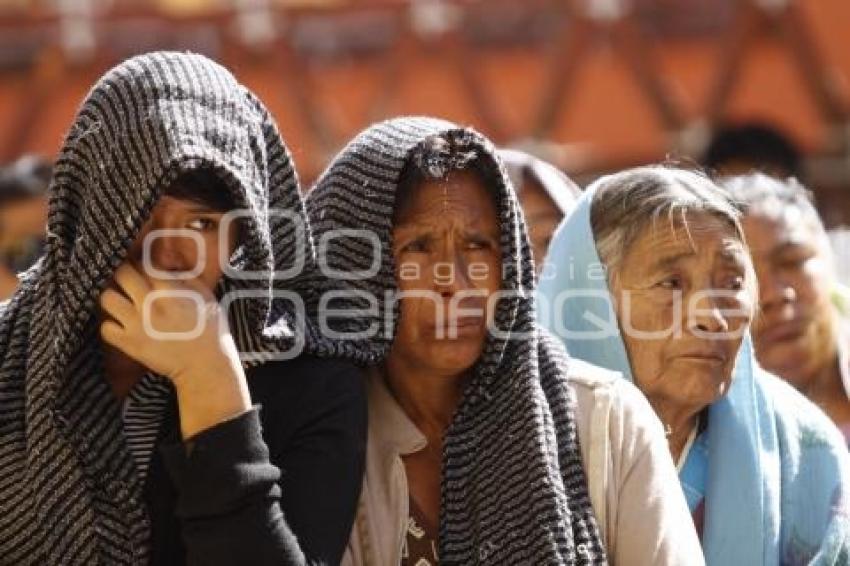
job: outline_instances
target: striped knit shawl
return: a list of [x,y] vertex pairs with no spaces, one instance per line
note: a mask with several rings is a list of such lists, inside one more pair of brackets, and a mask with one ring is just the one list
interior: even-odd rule
[[[566,380],[567,359],[564,351],[537,326],[533,301],[534,273],[524,222],[514,192],[491,144],[480,134],[444,121],[425,118],[401,118],[375,125],[359,135],[338,155],[307,196],[307,207],[324,273],[338,272],[335,278],[315,278],[312,309],[352,309],[357,316],[328,318],[328,326],[340,333],[368,332],[372,337],[351,338],[340,345],[341,352],[363,363],[378,364],[385,358],[393,339],[392,323],[397,318],[398,302],[384,299],[397,291],[392,251],[392,220],[400,174],[412,150],[427,137],[435,134],[466,137],[486,161],[500,173],[496,190],[500,222],[503,270],[502,288],[511,295],[498,303],[495,321],[503,336],[490,335],[444,441],[440,529],[440,559],[444,564],[604,564],[605,556],[589,499],[574,419],[574,395]],[[379,256],[372,252],[375,244],[353,230],[370,232],[381,245]],[[345,293],[345,298],[322,302],[322,292]]]
[[[119,405],[103,377],[96,318],[97,300],[164,188],[182,172],[198,167],[212,167],[228,186],[237,205],[249,212],[233,264],[239,273],[250,269],[255,277],[226,279],[222,289],[242,288],[252,296],[235,306],[237,343],[244,351],[261,338],[285,342],[294,332],[286,317],[269,317],[272,289],[270,269],[312,263],[312,250],[296,176],[277,129],[263,105],[224,68],[203,57],[189,54],[157,53],[132,58],[105,74],[86,97],[61,148],[50,189],[46,255],[28,272],[0,318],[0,564],[146,564],[149,556],[149,523],[142,499],[142,489],[123,436]],[[301,227],[270,213],[271,209],[288,211],[301,221]]]

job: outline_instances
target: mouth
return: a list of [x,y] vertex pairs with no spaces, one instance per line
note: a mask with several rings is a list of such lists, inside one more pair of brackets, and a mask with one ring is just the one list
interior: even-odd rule
[[474,316],[472,317],[464,317],[458,318],[453,321],[449,321],[448,324],[449,325],[453,324],[458,327],[481,326],[484,321],[484,317]]
[[727,355],[723,352],[712,350],[695,350],[683,353],[676,356],[677,359],[691,363],[695,363],[718,366],[726,364],[728,360]]
[[481,330],[484,325],[484,318],[480,317],[465,317],[450,321],[446,321],[445,324],[439,326],[435,325],[433,329],[436,337],[441,338],[449,338],[473,335],[477,335]]
[[797,320],[790,321],[771,326],[761,334],[760,341],[767,345],[775,345],[786,342],[796,341],[804,335],[807,327],[805,321]]

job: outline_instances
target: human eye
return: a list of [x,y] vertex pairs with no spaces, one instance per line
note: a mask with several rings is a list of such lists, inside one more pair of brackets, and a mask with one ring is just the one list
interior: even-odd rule
[[728,274],[724,279],[724,287],[725,287],[731,290],[738,291],[744,289],[745,285],[745,277],[743,273],[734,273],[732,274]]
[[799,268],[815,255],[813,251],[801,248],[801,249],[790,250],[779,257],[779,264],[785,268]]
[[192,230],[203,232],[211,231],[217,229],[218,225],[218,220],[208,217],[195,217],[187,223],[187,227]]
[[423,253],[428,251],[428,239],[424,237],[414,239],[407,243],[402,246],[401,251],[408,253]]
[[467,239],[466,248],[473,251],[482,250],[487,250],[492,249],[493,245],[487,238],[474,236]]
[[678,275],[669,275],[661,278],[655,285],[655,287],[666,290],[679,290],[683,288],[683,282],[682,278]]

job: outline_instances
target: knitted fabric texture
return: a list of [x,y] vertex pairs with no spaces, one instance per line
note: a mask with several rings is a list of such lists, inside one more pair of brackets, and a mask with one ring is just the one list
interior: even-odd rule
[[[602,564],[606,560],[587,490],[574,417],[575,398],[566,378],[568,360],[561,346],[536,325],[533,297],[534,273],[524,222],[513,190],[490,142],[474,131],[444,121],[425,118],[401,118],[375,125],[359,135],[338,155],[307,196],[307,208],[325,274],[359,274],[359,277],[315,277],[308,308],[312,313],[350,310],[350,316],[327,317],[328,327],[350,338],[337,342],[338,353],[366,364],[380,363],[389,352],[398,313],[398,301],[385,299],[398,291],[391,248],[393,215],[400,174],[413,149],[432,134],[463,138],[498,172],[499,184],[494,188],[500,216],[504,298],[498,303],[495,320],[501,336],[490,334],[445,438],[443,452],[439,554],[442,564]],[[339,295],[333,302],[321,296],[329,290]],[[362,234],[374,234],[373,242]]]
[[[287,347],[297,333],[294,315],[281,308],[270,316],[273,290],[272,271],[313,263],[309,232],[291,160],[265,107],[225,69],[200,55],[156,52],[130,59],[106,73],[87,95],[60,150],[49,192],[48,240],[44,257],[22,277],[21,285],[0,315],[0,564],[148,564],[150,527],[142,497],[142,486],[123,435],[120,405],[104,378],[97,322],[97,299],[149,215],[162,190],[182,172],[199,167],[212,168],[225,183],[238,207],[246,211],[239,248],[232,259],[233,270],[218,291],[241,290],[247,296],[232,305],[231,324],[239,350],[271,353]],[[275,210],[289,211],[290,220],[271,213]]]

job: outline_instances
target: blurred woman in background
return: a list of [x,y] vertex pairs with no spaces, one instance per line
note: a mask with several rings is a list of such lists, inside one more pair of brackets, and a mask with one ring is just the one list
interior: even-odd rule
[[836,277],[833,255],[825,228],[805,188],[792,178],[779,179],[760,174],[751,174],[724,179],[724,185],[743,212],[742,223],[759,282],[759,311],[754,321],[752,332],[757,359],[764,368],[785,379],[826,412],[841,430],[850,447],[850,323],[846,291],[839,287]]
[[499,155],[507,170],[510,179],[515,189],[524,214],[537,274],[542,271],[547,250],[553,234],[558,225],[572,210],[581,192],[581,188],[561,171],[551,164],[525,152],[509,149],[499,149]]

